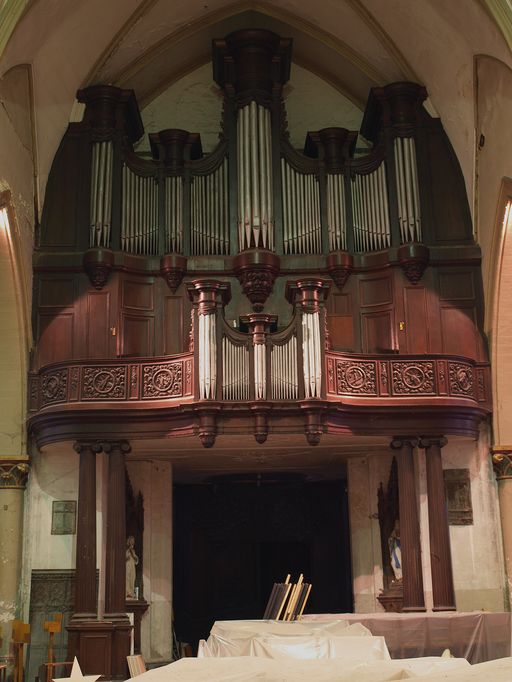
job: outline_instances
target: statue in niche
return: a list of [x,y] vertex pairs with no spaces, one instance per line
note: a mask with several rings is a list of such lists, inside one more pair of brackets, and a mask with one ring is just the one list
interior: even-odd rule
[[396,581],[402,580],[402,563],[400,537],[400,527],[399,520],[396,518],[393,529],[388,539],[388,543],[391,567]]
[[135,551],[135,537],[131,535],[127,537],[126,546],[126,598],[130,598],[132,599],[137,598],[135,585],[136,579],[136,567],[139,561],[139,559]]
[[378,490],[378,516],[380,529],[383,571],[383,589],[377,599],[387,612],[398,612],[402,610],[403,597],[402,564],[399,511],[398,473],[396,459],[393,458],[391,465],[387,488],[381,483]]

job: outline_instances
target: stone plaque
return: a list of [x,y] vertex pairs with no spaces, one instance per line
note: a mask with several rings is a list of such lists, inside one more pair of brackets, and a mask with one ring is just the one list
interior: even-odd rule
[[471,496],[470,474],[468,469],[448,469],[443,472],[444,476],[445,492],[447,504],[448,520],[450,525],[473,525],[473,514]]
[[51,534],[61,535],[70,534],[75,534],[76,530],[76,501],[65,501],[53,501],[52,506],[52,521]]

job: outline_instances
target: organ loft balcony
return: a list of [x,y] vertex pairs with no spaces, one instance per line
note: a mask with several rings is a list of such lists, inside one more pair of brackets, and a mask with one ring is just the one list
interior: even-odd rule
[[370,91],[359,131],[331,126],[308,131],[301,151],[291,144],[284,91],[291,74],[292,41],[263,30],[238,31],[213,43],[213,77],[223,102],[219,141],[214,150],[204,153],[200,133],[173,128],[149,132],[149,156],[134,149],[145,132],[134,92],[107,85],[94,85],[76,93],[84,113],[81,121],[70,123],[55,158],[48,183],[39,241],[33,261],[36,343],[29,380],[29,426],[39,446],[69,438],[95,437],[154,438],[197,435],[205,447],[212,447],[219,434],[253,434],[259,444],[271,434],[302,434],[315,446],[325,434],[392,435],[402,433],[475,435],[491,408],[490,372],[482,324],[483,304],[479,247],[474,243],[469,208],[460,167],[439,119],[431,117],[424,105],[428,92],[418,83],[393,83]]

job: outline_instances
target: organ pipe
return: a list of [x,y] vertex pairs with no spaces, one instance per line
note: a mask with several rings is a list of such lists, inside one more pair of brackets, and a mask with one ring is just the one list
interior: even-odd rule
[[415,145],[415,140],[411,137],[397,137],[394,141],[394,155],[397,180],[398,212],[401,240],[403,244],[412,241],[421,241],[422,236],[418,181]]
[[239,250],[257,247],[274,250],[274,230],[271,151],[271,128],[270,111],[263,106],[253,101],[238,110],[237,133],[238,222]]
[[310,313],[308,312],[303,312],[302,317],[303,351],[303,363],[305,394],[305,398],[312,398],[321,397],[321,382],[322,368],[320,338],[320,316],[318,311]]
[[229,197],[228,186],[228,161],[226,157],[219,166],[210,174],[193,176],[191,187],[191,254],[196,255],[229,255],[229,220],[228,201]]
[[222,396],[224,400],[249,400],[249,352],[246,346],[233,343],[227,336],[223,336],[222,343],[223,378],[222,387]]
[[93,143],[92,150],[91,183],[90,224],[90,247],[109,247],[111,236],[111,219],[112,209],[111,205],[112,193],[113,149],[113,145],[111,141]]
[[386,176],[384,162],[374,171],[365,175],[357,174],[352,185],[352,199],[355,249],[360,252],[381,250],[389,247],[391,243]]
[[131,253],[149,255],[158,253],[158,236],[159,230],[158,207],[158,185],[156,178],[139,176],[130,169],[127,165],[123,165],[122,178],[121,250]]
[[294,169],[283,157],[281,163],[282,196],[283,212],[283,230],[284,254],[308,254],[321,253],[321,228],[319,183],[315,175],[302,173]]
[[217,366],[216,319],[216,314],[198,314],[199,332],[199,395],[201,400],[216,399]]
[[297,339],[295,335],[282,344],[273,344],[271,352],[271,391],[272,399],[285,400],[294,400],[298,399],[298,381],[297,358]]
[[165,180],[165,220],[166,242],[166,248],[169,253],[182,253],[183,249],[183,178],[178,176],[173,177],[167,177]]
[[327,174],[327,211],[328,233],[329,251],[347,250],[346,221],[345,186],[344,180],[344,176],[340,174]]

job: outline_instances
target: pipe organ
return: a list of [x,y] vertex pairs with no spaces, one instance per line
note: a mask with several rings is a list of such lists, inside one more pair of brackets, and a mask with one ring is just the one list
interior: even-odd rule
[[[363,156],[354,154],[357,133],[339,127],[308,132],[304,151],[291,148],[286,131],[286,110],[280,94],[290,71],[290,43],[270,33],[245,31],[214,42],[214,78],[224,91],[225,102],[220,141],[214,152],[203,156],[198,135],[174,128],[150,134],[153,161],[138,159],[126,137],[115,134],[92,143],[89,247],[112,248],[139,255],[230,256],[256,249],[283,255],[307,256],[331,252],[370,253],[406,244],[430,241],[422,223],[421,203],[428,195],[420,192],[420,185],[429,182],[429,168],[418,168],[418,144],[425,157],[426,139],[422,131],[428,121],[427,111],[420,111],[420,124],[405,126],[381,115],[390,97],[385,87],[371,92],[361,131],[373,144]],[[393,84],[390,89],[398,87],[420,102],[427,94],[414,84]],[[93,89],[82,91],[82,99],[87,102]],[[115,190],[118,173],[122,176],[121,189]]]
[[[124,491],[123,458],[131,446],[137,457],[157,451],[170,457],[197,437],[204,447],[220,449],[252,441],[298,452],[298,437],[314,447],[323,439],[333,451],[341,443],[387,442],[397,434],[420,435],[435,450],[441,433],[476,439],[491,410],[490,369],[482,327],[483,307],[479,249],[474,240],[463,176],[442,125],[423,108],[426,90],[415,83],[395,83],[371,89],[359,132],[331,126],[308,131],[303,149],[293,148],[287,131],[285,85],[290,77],[292,42],[266,30],[241,30],[213,42],[213,79],[224,95],[219,141],[212,153],[204,154],[199,133],[171,127],[149,134],[150,156],[135,153],[134,146],[144,132],[135,92],[107,85],[88,86],[76,96],[85,105],[83,121],[70,123],[49,175],[38,245],[34,252],[34,330],[36,339],[28,387],[29,429],[42,456],[75,440],[80,449],[80,479],[93,487],[95,453],[106,447],[119,492]],[[108,621],[105,642],[119,663],[127,659],[129,623]],[[80,654],[92,628],[79,592],[69,655]],[[406,472],[412,473],[412,440],[394,439]],[[87,599],[95,610],[96,561],[88,562]],[[419,571],[404,571],[404,606],[414,604],[411,591]],[[192,445],[189,456],[207,468],[216,467],[215,458],[198,457]],[[120,532],[114,551],[123,568],[125,536]],[[110,603],[115,616],[124,609],[123,580],[117,605]],[[86,502],[81,489],[79,498],[92,513],[88,522],[93,528],[95,504]],[[439,452],[436,485],[442,498],[442,470]],[[417,542],[417,530],[409,523],[408,543]],[[364,151],[355,147],[358,136],[365,138]],[[125,639],[112,641],[114,625]],[[259,460],[251,455],[242,466],[250,467]],[[299,459],[311,456],[306,447]]]
[[[263,443],[274,408],[304,421],[308,442],[317,443],[322,431],[322,412],[331,402],[343,413],[348,396],[361,414],[383,401],[435,401],[478,412],[487,404],[485,354],[478,327],[480,298],[478,260],[462,175],[441,124],[424,110],[425,88],[413,83],[396,83],[371,89],[359,132],[331,126],[308,131],[303,149],[293,148],[287,131],[285,85],[290,78],[292,42],[266,30],[243,30],[213,41],[213,79],[224,95],[218,146],[204,154],[199,133],[171,127],[149,134],[151,158],[135,153],[134,145],[144,132],[134,92],[106,85],[91,86],[77,93],[85,108],[83,121],[70,124],[49,178],[35,273],[38,313],[35,402],[48,412],[63,401],[88,404],[108,398],[132,406],[191,407],[201,440],[209,447],[215,441],[216,412],[225,409],[254,418],[256,439]],[[45,329],[59,329],[60,345],[45,343]],[[60,271],[56,263],[75,250],[74,261]],[[69,363],[62,369],[51,369],[60,361]]]

